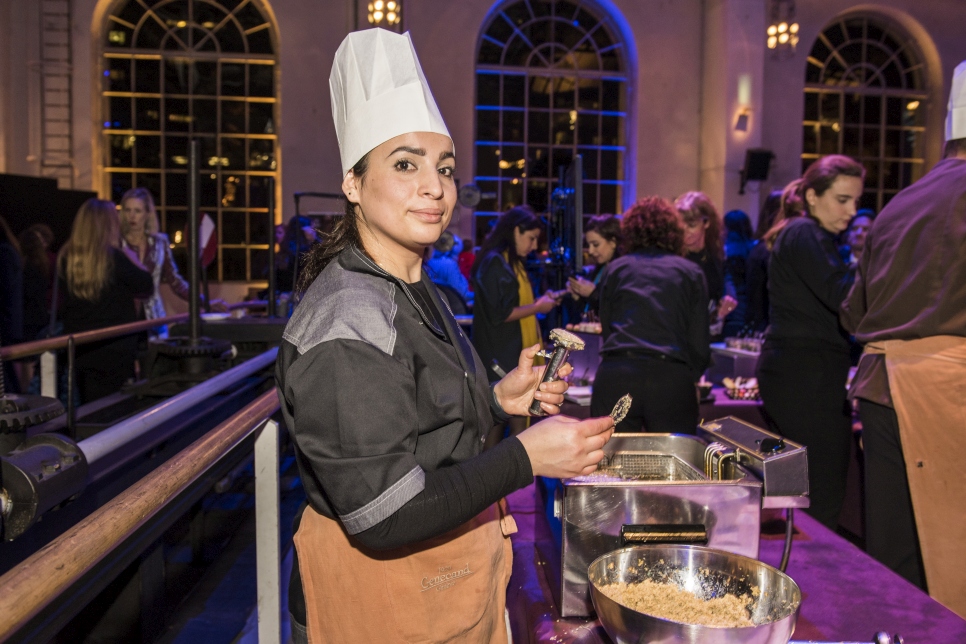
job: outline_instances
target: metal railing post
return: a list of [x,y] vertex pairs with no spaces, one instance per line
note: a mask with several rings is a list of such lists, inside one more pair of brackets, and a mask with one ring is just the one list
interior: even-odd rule
[[256,537],[257,610],[258,640],[259,644],[281,644],[281,570],[280,531],[279,436],[279,423],[268,419],[259,431],[254,444]]
[[57,372],[57,360],[55,351],[45,351],[40,358],[40,373],[41,395],[53,398],[57,398],[57,387],[58,383]]

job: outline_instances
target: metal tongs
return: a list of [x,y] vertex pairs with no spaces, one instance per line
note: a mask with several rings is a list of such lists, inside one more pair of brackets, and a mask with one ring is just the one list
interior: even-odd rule
[[[585,349],[585,343],[580,337],[566,330],[557,328],[550,331],[550,340],[555,343],[552,353],[542,352],[538,354],[548,358],[548,363],[540,384],[556,380],[558,371],[565,363],[571,351]],[[542,416],[547,414],[541,408],[540,401],[534,398],[529,408],[529,413],[533,416]]]

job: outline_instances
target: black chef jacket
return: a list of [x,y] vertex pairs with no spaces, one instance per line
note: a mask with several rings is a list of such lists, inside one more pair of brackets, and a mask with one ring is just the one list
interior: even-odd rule
[[493,424],[492,395],[483,366],[425,272],[421,281],[443,319],[442,326],[421,306],[411,287],[386,272],[354,247],[336,257],[311,285],[284,331],[276,372],[283,416],[294,436],[297,458],[309,504],[320,514],[340,521],[349,534],[357,534],[385,520],[424,489],[425,473],[472,458],[481,451],[483,437]]
[[602,354],[606,356],[630,352],[661,354],[689,366],[696,380],[710,363],[708,296],[701,268],[687,259],[656,249],[647,249],[634,252],[611,261],[605,268],[597,289],[600,294],[599,306],[603,337]]
[[835,242],[835,236],[821,227],[816,219],[808,215],[789,220],[775,242],[768,265],[769,325],[765,335],[768,342],[804,347],[829,348],[848,352],[850,348],[848,335],[839,324],[839,310],[854,281],[855,272],[842,259]]

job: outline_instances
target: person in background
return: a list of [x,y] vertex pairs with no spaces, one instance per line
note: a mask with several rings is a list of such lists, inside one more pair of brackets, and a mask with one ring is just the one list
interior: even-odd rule
[[[158,319],[167,316],[160,290],[160,284],[167,284],[175,295],[186,302],[189,296],[189,284],[180,274],[172,255],[170,242],[167,235],[159,231],[159,224],[153,196],[146,188],[138,187],[126,191],[121,199],[121,211],[120,222],[123,248],[133,250],[138,259],[151,274],[155,289],[142,303],[144,319]],[[218,310],[228,310],[222,300],[212,300],[212,308]]]
[[[443,291],[456,314],[465,314],[473,302],[473,294],[469,287],[468,281],[461,273],[456,259],[462,247],[462,240],[457,247],[458,237],[449,231],[443,231],[433,248],[432,256],[426,261],[426,268],[432,281],[439,286],[446,287]],[[452,294],[456,294],[460,298],[456,303],[459,307],[453,307]]]
[[847,227],[863,191],[864,167],[849,157],[831,154],[812,163],[794,189],[805,205],[805,215],[785,220],[774,244],[768,270],[770,321],[756,371],[766,417],[780,434],[807,447],[810,502],[809,514],[834,531],[844,498],[852,435],[851,411],[846,399],[846,384],[850,363],[850,340],[838,321],[839,309],[853,283],[854,273],[841,259],[834,239]]
[[460,239],[461,244],[460,249],[457,253],[457,262],[461,273],[468,281],[471,292],[473,287],[471,280],[472,268],[475,261],[476,253],[473,247],[468,247],[462,243],[462,239]]
[[[50,325],[49,293],[52,280],[52,268],[48,254],[48,246],[43,234],[39,227],[44,225],[34,225],[21,232],[18,239],[23,258],[23,340],[28,341],[39,339],[42,331]],[[35,369],[37,358],[20,361],[20,382],[25,384],[31,382]]]
[[[122,243],[116,206],[110,201],[88,199],[80,208],[74,220],[70,238],[59,254],[58,271],[65,299],[62,315],[65,335],[133,322],[138,319],[135,300],[149,298],[154,291],[155,285],[151,272],[143,265],[134,249]],[[134,334],[81,345],[76,348],[75,368],[81,403],[86,403],[114,393],[135,376],[134,362],[139,338]]]
[[318,239],[319,235],[308,217],[299,215],[291,218],[285,228],[284,236],[280,244],[280,249],[276,256],[276,282],[279,292],[295,290],[296,270],[296,259],[299,258],[298,272],[302,270],[302,257]]
[[869,231],[876,216],[875,210],[867,209],[860,209],[849,223],[849,225],[844,234],[844,243],[840,250],[843,254],[843,257],[847,263],[854,266],[858,264],[865,246],[866,239]]
[[733,337],[745,330],[748,303],[747,284],[748,258],[756,243],[753,237],[751,223],[747,214],[740,210],[731,210],[724,217],[726,234],[724,246],[725,250],[725,289],[736,301],[735,309],[726,317],[722,334],[726,337]]
[[863,428],[866,508],[865,535],[868,553],[957,613],[966,618],[966,560],[960,554],[966,539],[966,490],[962,477],[962,456],[966,449],[966,251],[966,60],[954,72],[946,125],[945,157],[916,183],[899,192],[875,218],[861,252],[855,284],[840,311],[843,323],[865,346],[849,395],[858,402]]
[[769,194],[761,208],[755,232],[756,243],[749,253],[747,260],[746,287],[747,297],[746,328],[749,333],[756,334],[763,333],[768,322],[767,275],[767,265],[770,252],[769,246],[763,242],[765,234],[774,224],[780,210],[782,199],[782,190],[774,190]]
[[568,279],[568,288],[583,306],[579,307],[584,311],[591,310],[598,311],[598,299],[595,295],[603,270],[610,261],[620,256],[620,244],[621,218],[614,215],[605,214],[594,216],[589,220],[585,229],[584,238],[587,244],[587,253],[594,262],[594,265],[588,279],[581,276],[573,276]]
[[708,306],[711,313],[712,340],[720,340],[723,321],[737,306],[735,298],[725,292],[723,236],[721,230],[721,218],[711,200],[703,192],[691,191],[680,196],[675,203],[684,227],[684,241],[685,257],[699,266],[704,273],[710,300]]
[[682,433],[695,434],[698,421],[699,407],[695,384],[710,362],[708,295],[701,269],[692,262],[682,257],[684,236],[676,208],[668,201],[657,196],[639,200],[622,216],[621,239],[627,253],[606,265],[600,280],[600,315],[603,336],[602,359],[593,386],[590,415],[607,414],[624,394],[630,393],[634,399],[628,415],[618,427],[617,431]]
[[536,299],[524,265],[525,258],[536,249],[543,226],[539,217],[528,207],[520,206],[509,210],[500,216],[495,226],[482,244],[472,271],[475,297],[472,332],[473,344],[487,369],[490,381],[496,381],[502,377],[494,368],[494,362],[505,374],[512,370],[524,348],[543,345],[536,314],[550,312],[559,304],[550,291]]
[[[6,220],[0,215],[0,347],[23,342],[23,263],[17,238],[13,234]],[[20,393],[19,380],[11,362],[6,360],[3,364],[3,374],[6,390],[13,393]]]

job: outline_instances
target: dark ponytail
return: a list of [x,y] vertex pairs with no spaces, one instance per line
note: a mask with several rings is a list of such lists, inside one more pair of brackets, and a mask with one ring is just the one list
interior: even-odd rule
[[[301,297],[332,259],[348,248],[353,247],[362,249],[362,245],[355,208],[356,204],[346,200],[344,215],[337,220],[331,233],[324,234],[322,241],[316,244],[304,255],[304,266],[298,275],[298,282],[295,287],[296,295]],[[355,177],[362,182],[368,169],[368,153],[353,166],[352,171]]]

